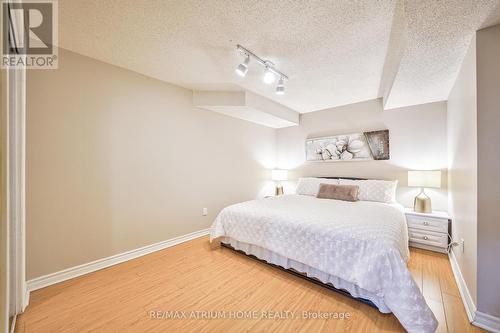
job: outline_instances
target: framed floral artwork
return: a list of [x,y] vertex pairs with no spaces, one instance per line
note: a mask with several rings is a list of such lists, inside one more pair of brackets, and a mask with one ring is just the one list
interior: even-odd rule
[[387,160],[390,158],[389,149],[389,130],[387,130],[340,135],[329,137],[306,139],[306,161],[337,161],[360,160]]

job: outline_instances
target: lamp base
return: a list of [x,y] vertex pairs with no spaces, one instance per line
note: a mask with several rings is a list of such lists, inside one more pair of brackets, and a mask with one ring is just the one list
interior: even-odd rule
[[429,197],[425,194],[423,190],[422,191],[419,195],[415,197],[414,202],[414,210],[415,212],[424,213],[431,213],[432,211],[432,206],[430,197]]
[[282,185],[277,185],[275,189],[275,196],[283,195],[284,194],[283,187]]

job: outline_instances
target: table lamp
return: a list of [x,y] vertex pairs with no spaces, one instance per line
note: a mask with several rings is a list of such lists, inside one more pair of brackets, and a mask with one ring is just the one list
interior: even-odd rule
[[431,213],[432,211],[431,199],[425,194],[424,189],[427,188],[441,188],[441,171],[408,171],[408,186],[413,187],[421,187],[421,192],[414,198],[414,211],[421,213]]
[[283,195],[283,186],[281,185],[281,181],[286,181],[287,179],[287,170],[275,169],[273,170],[272,171],[272,180],[276,182],[275,194],[276,196],[281,195]]

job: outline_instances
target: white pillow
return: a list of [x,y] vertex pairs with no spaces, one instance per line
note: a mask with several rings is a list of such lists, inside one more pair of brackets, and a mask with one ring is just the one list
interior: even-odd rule
[[372,180],[358,180],[340,179],[339,182],[340,185],[355,185],[359,186],[359,200],[366,201],[372,201],[388,203],[396,202],[396,190],[398,181]]
[[299,178],[298,184],[296,188],[296,194],[305,195],[316,196],[319,190],[320,184],[332,184],[339,185],[339,179],[329,179],[323,178],[309,177],[307,178]]

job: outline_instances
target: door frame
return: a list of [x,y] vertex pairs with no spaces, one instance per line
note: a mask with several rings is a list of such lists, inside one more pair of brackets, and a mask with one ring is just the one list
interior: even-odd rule
[[[15,330],[15,323],[16,315],[23,312],[29,301],[26,285],[26,245],[25,236],[26,230],[25,187],[26,103],[26,67],[2,69],[2,113],[1,134],[2,154],[1,158],[2,184],[2,222],[6,222],[1,229],[6,231],[4,236],[5,256],[5,279],[5,285],[3,285],[5,296],[2,300],[5,304],[5,311],[1,316],[7,315],[7,321],[12,317],[11,331]],[[20,22],[13,20],[12,24],[18,26]],[[7,0],[8,4],[13,0]]]
[[10,295],[12,296],[9,301],[10,315],[14,314],[22,313],[28,304],[29,300],[29,296],[26,286],[26,266],[25,253],[26,243],[25,239],[26,229],[25,223],[26,219],[25,196],[26,128],[26,68],[8,70],[9,105],[8,112],[8,142],[9,148],[8,152],[9,210],[9,259],[10,263],[9,276],[9,287],[12,288]]

